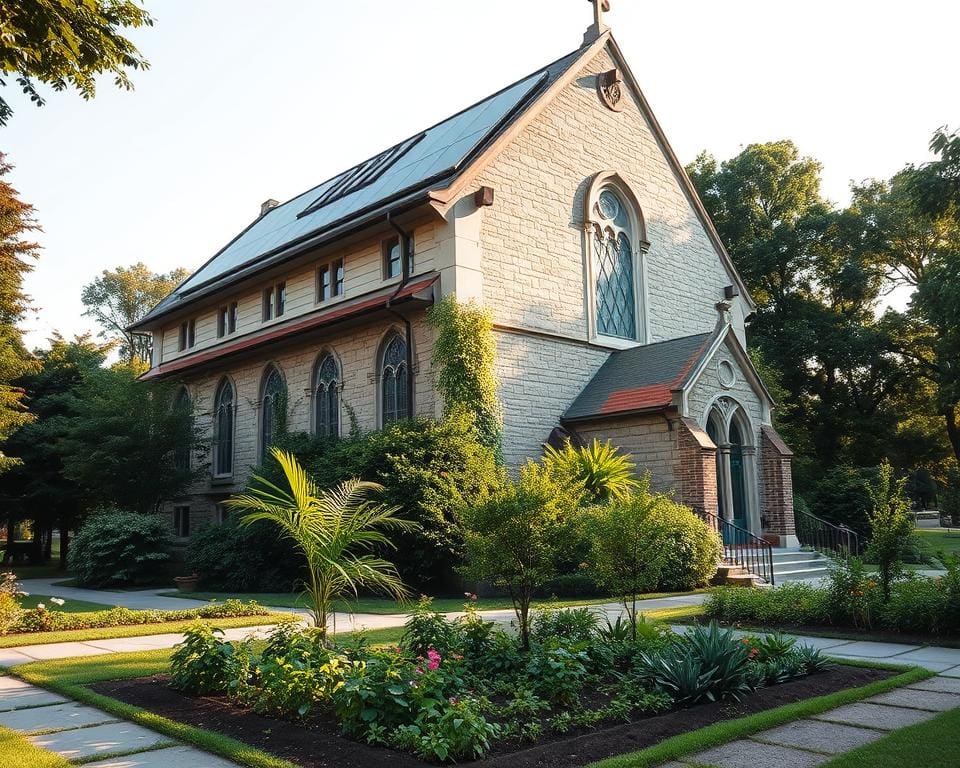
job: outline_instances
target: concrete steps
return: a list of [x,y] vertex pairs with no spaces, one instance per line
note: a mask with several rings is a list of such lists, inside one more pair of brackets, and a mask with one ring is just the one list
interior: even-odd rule
[[774,548],[773,553],[773,561],[775,582],[779,584],[784,582],[822,578],[829,574],[831,560],[819,552],[802,550],[796,547],[790,548]]

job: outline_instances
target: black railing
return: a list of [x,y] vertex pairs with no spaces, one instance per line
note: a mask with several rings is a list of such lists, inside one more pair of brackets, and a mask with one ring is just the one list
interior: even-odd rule
[[707,523],[716,529],[722,538],[724,564],[740,567],[749,573],[762,579],[772,586],[775,582],[773,562],[773,548],[770,542],[711,512],[697,510]]
[[859,534],[847,526],[833,524],[807,512],[797,509],[795,513],[796,534],[801,545],[831,557],[845,559],[858,556],[862,553],[862,549]]

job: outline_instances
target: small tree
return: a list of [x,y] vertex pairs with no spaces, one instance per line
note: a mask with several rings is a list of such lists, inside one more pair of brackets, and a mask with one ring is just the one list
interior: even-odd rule
[[650,591],[657,585],[665,555],[669,550],[664,545],[664,519],[661,509],[674,503],[666,495],[650,493],[650,477],[645,475],[632,496],[596,509],[590,526],[591,542],[589,565],[597,582],[620,597],[630,622],[632,638],[636,638],[637,616],[637,595]]
[[871,533],[868,555],[875,559],[878,564],[880,582],[885,602],[889,601],[891,584],[902,572],[902,556],[913,534],[913,524],[910,512],[910,502],[905,493],[906,478],[894,479],[893,468],[886,460],[880,466],[877,480],[869,486],[869,491],[872,507],[868,515]]
[[467,577],[480,581],[488,580],[508,590],[518,619],[521,647],[525,650],[529,648],[530,605],[536,590],[556,575],[558,556],[562,548],[566,522],[578,507],[583,493],[582,483],[562,484],[547,468],[529,461],[521,470],[518,481],[509,481],[486,500],[467,510],[464,515],[465,527],[466,563],[462,570]]
[[630,460],[608,441],[604,444],[595,438],[589,445],[582,447],[574,447],[568,439],[561,449],[557,449],[547,445],[544,452],[544,463],[551,471],[584,482],[587,500],[594,503],[603,503],[613,500],[624,500],[640,486],[634,475],[636,467]]
[[345,481],[333,489],[321,492],[292,455],[272,447],[271,454],[283,470],[286,488],[282,488],[259,476],[254,476],[251,486],[245,494],[233,497],[226,502],[231,508],[244,512],[241,522],[247,525],[260,521],[272,522],[293,542],[306,558],[308,569],[307,592],[312,604],[312,616],[321,633],[325,634],[334,599],[352,595],[356,597],[361,589],[384,593],[401,600],[409,594],[392,563],[378,556],[375,552],[395,547],[384,531],[410,530],[416,524],[394,517],[397,508],[370,502],[369,493],[383,489],[379,485],[354,479]]

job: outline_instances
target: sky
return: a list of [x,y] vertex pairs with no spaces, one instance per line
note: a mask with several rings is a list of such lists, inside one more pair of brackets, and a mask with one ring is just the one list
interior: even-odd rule
[[[16,167],[7,178],[36,209],[43,252],[26,285],[36,311],[24,322],[29,346],[43,346],[54,330],[70,337],[96,328],[82,313],[80,290],[103,270],[142,261],[156,272],[201,265],[255,217],[264,199],[286,200],[578,47],[593,14],[587,0],[312,0],[144,0],[157,24],[130,34],[152,67],[133,74],[134,92],[119,91],[106,79],[91,102],[69,92],[50,94],[47,106],[37,110],[10,88],[3,89],[17,112],[0,134],[0,147]],[[750,143],[788,138],[823,164],[823,193],[839,205],[847,202],[850,181],[888,177],[906,164],[926,162],[929,137],[939,125],[960,126],[960,88],[955,87],[955,34],[960,25],[960,2],[809,0],[805,3],[611,0],[609,23],[679,159],[686,164],[704,149],[725,160]]]

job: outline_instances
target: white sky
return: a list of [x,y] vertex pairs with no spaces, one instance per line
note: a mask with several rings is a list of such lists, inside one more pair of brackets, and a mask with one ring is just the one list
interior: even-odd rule
[[[106,81],[90,103],[71,93],[53,93],[42,110],[25,103],[11,86],[3,90],[17,109],[9,127],[0,130],[0,146],[17,168],[7,177],[37,210],[44,252],[27,285],[38,312],[26,322],[30,346],[42,344],[54,329],[69,336],[92,328],[79,300],[80,289],[103,269],[142,261],[156,271],[199,266],[253,218],[266,198],[285,200],[578,47],[593,14],[586,0],[325,0],[195,0],[163,3],[145,0],[157,24],[134,35],[152,69],[133,75],[137,90],[123,93]],[[890,175],[906,163],[927,161],[926,143],[938,125],[960,125],[960,89],[956,85],[956,31],[960,26],[960,2],[809,0],[805,3],[612,0],[609,22],[679,158],[686,164],[703,148],[724,160],[748,143],[789,138],[822,163],[825,195],[846,203],[849,181]]]

